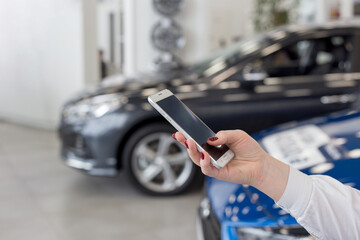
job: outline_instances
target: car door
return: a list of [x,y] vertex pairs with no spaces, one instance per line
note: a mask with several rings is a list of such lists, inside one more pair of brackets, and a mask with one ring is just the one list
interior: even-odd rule
[[347,108],[356,100],[357,96],[359,74],[352,72],[352,53],[355,48],[354,43],[354,36],[348,33],[338,33],[322,32],[322,34],[310,34],[292,39],[282,43],[275,43],[260,52],[259,56],[243,65],[237,73],[233,74],[227,79],[217,84],[209,93],[213,98],[198,110],[205,115],[207,123],[214,129],[227,129],[240,128],[252,132],[286,121],[297,120]]

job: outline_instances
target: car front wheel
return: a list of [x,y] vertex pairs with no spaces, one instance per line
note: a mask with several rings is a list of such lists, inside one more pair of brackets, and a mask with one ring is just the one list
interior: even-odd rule
[[200,171],[192,162],[188,155],[186,148],[172,138],[172,134],[176,130],[166,123],[156,123],[147,125],[136,131],[130,138],[125,147],[123,158],[125,162],[125,170],[134,184],[141,190],[146,193],[154,195],[174,195],[182,193],[195,183],[199,176]]

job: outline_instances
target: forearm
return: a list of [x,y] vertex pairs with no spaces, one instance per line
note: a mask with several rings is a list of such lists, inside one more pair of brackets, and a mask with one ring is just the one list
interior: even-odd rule
[[284,193],[288,181],[289,173],[289,166],[286,164],[274,158],[269,155],[267,155],[266,159],[264,159],[263,163],[260,167],[259,173],[252,185],[270,197],[275,201],[278,201]]

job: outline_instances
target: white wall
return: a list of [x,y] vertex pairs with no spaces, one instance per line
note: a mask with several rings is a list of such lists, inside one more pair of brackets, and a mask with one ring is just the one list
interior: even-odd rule
[[207,17],[205,26],[209,28],[207,39],[208,38],[210,42],[210,50],[219,49],[222,45],[226,46],[233,43],[237,39],[243,39],[248,37],[254,34],[253,16],[254,8],[254,0],[209,0],[205,2],[208,6],[208,11],[209,13]]
[[[179,55],[186,63],[190,64],[206,58],[211,52],[232,44],[235,38],[246,38],[250,36],[254,33],[251,14],[253,10],[253,0],[200,0],[194,1],[186,0],[183,9],[176,18],[184,30],[187,41],[185,48],[181,51]],[[221,42],[225,44],[223,46]]]
[[88,43],[87,39],[93,35],[83,33],[84,25],[91,11],[91,6],[85,6],[93,0],[31,0],[0,1],[0,118],[42,127],[54,128],[58,123],[61,104],[75,92],[83,88],[87,84],[95,83],[98,73],[96,59],[84,59],[88,57],[95,57],[96,46],[93,41]]
[[[55,127],[58,123],[61,107],[65,100],[77,91],[83,89],[87,85],[95,84],[99,79],[98,47],[105,46],[106,38],[98,38],[97,31],[102,29],[97,27],[97,14],[112,11],[119,12],[121,3],[127,4],[133,9],[123,9],[125,16],[132,20],[128,26],[128,33],[125,37],[125,50],[132,68],[129,75],[152,70],[152,63],[158,53],[151,44],[151,29],[161,16],[154,11],[151,0],[107,0],[109,9],[97,11],[100,4],[97,0],[14,0],[0,2],[0,119],[8,120],[43,127]],[[193,63],[205,57],[213,50],[219,47],[219,38],[225,38],[227,43],[231,42],[232,36],[241,34],[245,36],[251,34],[251,25],[252,20],[248,17],[251,11],[252,0],[227,0],[225,5],[222,0],[185,0],[184,9],[175,18],[184,30],[187,41],[185,48],[178,53],[185,63]]]
[[317,17],[315,19],[317,23],[323,23],[334,19],[331,19],[331,10],[337,9],[339,12],[340,17],[339,18],[343,20],[348,20],[353,18],[354,16],[354,0],[316,0],[315,3],[316,11],[315,9],[314,13]]
[[184,32],[186,43],[183,49],[179,51],[178,55],[185,64],[190,64],[198,61],[204,58],[209,54],[211,47],[211,33],[212,29],[211,22],[211,9],[209,6],[210,1],[206,0],[202,0],[192,1],[186,0],[184,2],[184,6],[182,10],[175,18],[175,19],[182,28]]

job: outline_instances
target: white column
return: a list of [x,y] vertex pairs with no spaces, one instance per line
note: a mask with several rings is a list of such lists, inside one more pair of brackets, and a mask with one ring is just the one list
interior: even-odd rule
[[135,0],[123,0],[123,11],[124,17],[123,15],[124,38],[124,68],[123,73],[127,76],[134,76],[137,70],[136,67],[136,21]]
[[98,83],[100,78],[100,69],[98,49],[97,39],[97,4],[96,0],[82,0],[82,15],[83,47],[83,55],[84,63],[83,61],[84,80],[85,85],[92,85]]
[[341,0],[340,3],[340,18],[343,19],[350,19],[354,17],[354,0]]
[[316,0],[316,22],[319,23],[323,23],[329,20],[329,4],[328,0]]
[[[46,128],[54,128],[58,125],[60,110],[65,101],[75,93],[83,88],[86,82],[90,82],[97,78],[96,45],[93,41],[96,27],[91,26],[94,16],[92,12],[95,6],[96,0],[31,0],[18,0],[16,1],[0,1],[0,50],[1,54],[0,61],[0,119]],[[85,25],[88,30],[83,30]]]

